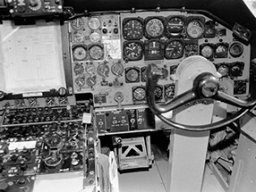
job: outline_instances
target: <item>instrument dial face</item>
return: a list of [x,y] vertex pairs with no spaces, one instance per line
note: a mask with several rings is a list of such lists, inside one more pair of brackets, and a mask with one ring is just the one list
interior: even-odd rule
[[230,46],[230,47],[229,51],[230,55],[234,57],[238,57],[242,55],[243,51],[243,48],[242,44],[241,44],[237,42],[236,42],[234,43]]
[[90,64],[87,64],[85,68],[86,72],[90,74],[90,75],[94,75],[95,73],[95,65],[94,67],[93,63],[88,63]]
[[165,88],[165,97],[168,99],[172,99],[174,97],[175,91],[175,85],[174,84],[172,85],[166,85]]
[[94,60],[98,60],[103,59],[104,53],[103,49],[102,47],[98,45],[93,45],[95,46],[90,47],[89,52],[90,57]]
[[130,19],[124,22],[123,27],[123,35],[124,39],[129,40],[138,40],[142,38],[143,38],[143,25],[142,21],[139,21],[141,20],[134,18],[136,19]]
[[139,70],[135,68],[131,68],[127,70],[126,71],[126,75],[125,73],[126,81],[127,83],[136,82],[140,81],[139,80]]
[[167,35],[174,36],[178,36],[183,32],[184,26],[184,20],[180,17],[172,17],[168,20],[166,28],[167,34]]
[[82,87],[85,85],[85,77],[81,76],[83,77],[77,77],[75,80],[76,85],[81,88]]
[[145,42],[145,60],[152,60],[163,59],[164,55],[164,45],[161,41],[155,40],[150,40]]
[[87,52],[85,47],[81,45],[74,47],[73,50],[73,56],[74,60],[79,60],[77,61],[85,60],[87,55]]
[[162,36],[164,32],[164,25],[162,20],[158,18],[151,18],[153,19],[149,19],[146,23],[145,27],[146,33],[149,39],[150,38],[156,38]]
[[157,100],[161,100],[162,99],[163,91],[162,87],[158,86],[157,85],[154,91],[155,99]]
[[183,55],[183,45],[181,41],[177,40],[173,40],[173,41],[168,42],[165,48],[165,57],[168,59],[177,59],[182,57]]
[[93,17],[89,19],[88,24],[89,27],[94,30],[98,29],[100,27],[101,23],[99,19],[100,18]]
[[217,58],[226,58],[228,55],[228,44],[220,43],[221,44],[217,44],[215,49],[214,52],[214,57]]
[[124,69],[123,65],[119,62],[118,62],[114,64],[113,64],[111,68],[112,73],[117,76],[121,76],[123,74],[124,70]]
[[143,54],[143,50],[142,43],[138,42],[125,42],[124,45],[123,50],[124,58],[128,60],[129,61],[134,61],[142,59]]
[[202,47],[201,51],[201,55],[206,58],[208,59],[213,57],[213,50],[212,46],[208,45],[206,45]]
[[146,96],[146,92],[144,87],[138,87],[134,89],[133,92],[133,99],[136,101],[141,101],[145,100]]
[[98,32],[94,32],[92,33],[91,33],[90,37],[90,41],[95,43],[100,41],[101,37],[101,36]]
[[223,64],[218,67],[218,71],[222,76],[223,77],[228,76],[229,72],[229,67],[227,65]]
[[80,43],[84,41],[84,35],[82,31],[75,31],[73,34],[73,42]]
[[81,74],[85,71],[84,70],[83,64],[76,63],[74,69],[74,71],[76,75]]
[[198,19],[194,19],[190,21],[187,26],[187,33],[189,37],[195,39],[199,38],[203,35],[204,31],[204,26],[202,22]]
[[108,77],[109,73],[110,70],[108,65],[104,63],[101,64],[97,67],[97,71],[100,76],[104,77]]
[[71,26],[74,30],[78,30],[82,28],[83,28],[84,24],[84,22],[82,18],[78,18],[74,20],[72,20],[71,25]]

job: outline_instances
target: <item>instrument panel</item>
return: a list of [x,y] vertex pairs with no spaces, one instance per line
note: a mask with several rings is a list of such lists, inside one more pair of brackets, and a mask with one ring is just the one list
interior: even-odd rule
[[70,45],[73,75],[73,85],[75,94],[92,93],[95,107],[117,106],[142,105],[146,104],[145,88],[146,76],[145,72],[148,64],[154,63],[161,67],[164,75],[159,81],[159,85],[154,93],[158,102],[164,102],[170,100],[175,94],[175,82],[172,78],[176,68],[183,59],[192,55],[201,55],[211,61],[222,76],[221,81],[222,90],[239,97],[246,98],[248,94],[250,53],[250,45],[246,45],[234,38],[232,30],[224,26],[216,20],[201,14],[176,11],[168,11],[154,12],[147,11],[132,13],[124,12],[111,15],[105,15],[77,18],[69,23],[71,41]]

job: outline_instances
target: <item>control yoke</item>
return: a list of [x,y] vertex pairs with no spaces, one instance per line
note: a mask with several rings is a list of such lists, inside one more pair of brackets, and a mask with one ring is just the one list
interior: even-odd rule
[[[154,64],[150,64],[147,68],[146,75],[147,73],[146,92],[147,102],[150,108],[156,116],[158,116],[161,120],[169,125],[174,127],[178,129],[194,131],[203,131],[215,129],[219,128],[228,124],[236,120],[242,116],[246,113],[256,105],[256,101],[251,98],[247,100],[241,100],[227,94],[219,90],[219,78],[208,72],[203,72],[198,75],[194,80],[192,89],[189,90],[177,96],[171,100],[167,102],[163,103],[156,103],[154,94],[153,94],[158,81],[161,76],[161,73],[158,67]],[[202,98],[210,99],[226,103],[240,108],[241,109],[230,116],[222,120],[210,124],[200,125],[187,125],[179,123],[165,117],[165,116],[161,114],[171,111],[191,102]]]

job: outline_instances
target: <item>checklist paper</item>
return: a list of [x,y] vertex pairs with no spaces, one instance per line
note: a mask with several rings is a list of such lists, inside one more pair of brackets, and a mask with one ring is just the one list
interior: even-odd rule
[[51,22],[47,23],[43,21],[39,21],[34,25],[15,25],[10,21],[3,21],[3,24],[0,24],[0,72],[1,70],[0,79],[0,90],[9,93],[19,94],[20,93],[33,93],[48,91],[52,89],[57,89],[61,87],[65,87],[64,69],[63,65],[62,54],[61,31],[60,24],[57,22]]

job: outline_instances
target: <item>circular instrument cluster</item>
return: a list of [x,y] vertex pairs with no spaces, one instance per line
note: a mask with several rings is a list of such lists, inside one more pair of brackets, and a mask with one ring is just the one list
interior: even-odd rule
[[166,32],[167,36],[175,37],[179,36],[183,33],[185,26],[185,21],[184,17],[176,16],[172,16],[174,17],[171,17],[167,19],[166,28]]
[[164,30],[165,30],[163,18],[161,17],[153,17],[151,18],[146,18],[145,23],[145,36],[148,38],[158,38],[164,35]]
[[130,61],[134,61],[142,59],[143,55],[143,43],[139,41],[131,41],[129,42],[124,42],[123,49],[123,58],[126,60]]
[[193,39],[197,39],[202,37],[204,33],[204,25],[203,21],[198,18],[194,18],[189,21],[188,20],[186,31],[188,36]]
[[182,57],[183,56],[183,52],[184,48],[182,47],[184,47],[182,41],[178,40],[172,40],[168,42],[165,47],[165,58],[168,59],[177,59]]
[[125,19],[123,22],[123,35],[124,39],[129,40],[138,40],[142,38],[143,38],[144,31],[143,26],[143,20],[139,18],[131,18],[129,19]]

